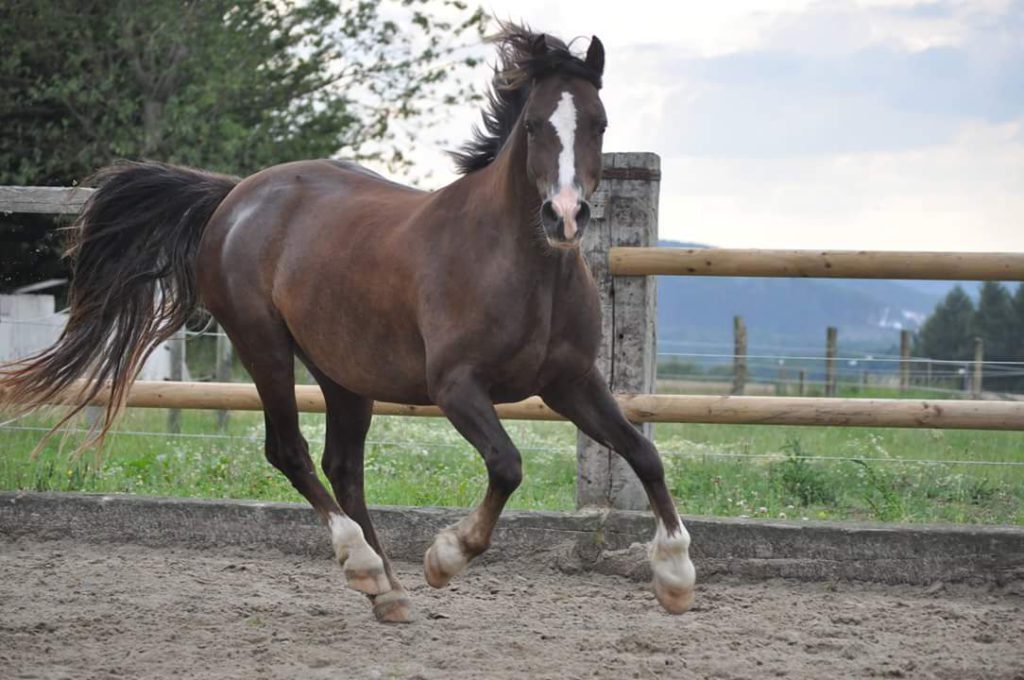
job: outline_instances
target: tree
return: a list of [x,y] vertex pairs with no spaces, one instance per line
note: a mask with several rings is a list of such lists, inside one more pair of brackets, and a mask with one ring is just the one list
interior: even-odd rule
[[1012,360],[1014,342],[1012,336],[1016,323],[1012,298],[1006,287],[999,282],[987,281],[981,287],[978,305],[972,321],[973,334],[984,339],[986,358],[1005,361]]
[[[988,361],[1014,361],[1014,341],[1013,336],[1016,324],[1012,297],[1005,286],[998,282],[988,281],[981,286],[978,305],[972,321],[973,334],[984,339],[984,358]],[[1003,375],[1003,367],[993,367],[984,371],[984,385],[986,389],[1002,391],[1013,389],[1017,382],[1016,377]]]
[[955,360],[970,360],[973,356],[973,326],[974,306],[971,300],[960,286],[956,286],[936,308],[923,325],[916,338],[914,351],[917,355],[936,359]]
[[1014,323],[1011,335],[1011,350],[1010,354],[1014,361],[1024,361],[1024,283],[1020,283],[1017,288],[1012,300],[1012,306],[1014,317]]
[[[353,3],[324,0],[9,0],[0,5],[0,179],[0,184],[70,186],[118,158],[149,158],[244,175],[279,162],[338,154],[400,165],[404,161],[393,123],[436,108],[446,97],[469,97],[460,70],[477,60],[458,56],[461,43],[478,37],[485,24],[482,10],[471,11],[459,0],[362,0]],[[9,285],[27,273],[16,270],[36,250],[31,279],[52,255],[53,246],[37,240],[47,221],[20,215],[0,223],[4,252],[0,266],[0,285]]]
[[[400,161],[378,143],[393,140],[392,121],[415,116],[444,93],[441,87],[470,59],[454,59],[459,37],[483,27],[483,15],[451,0],[440,4],[458,21],[444,21],[425,12],[426,0],[364,0],[345,4],[322,0],[159,0],[142,3],[126,0],[51,0],[42,3],[16,0],[0,9],[0,39],[6,47],[0,66],[0,136],[0,181],[9,184],[68,183],[119,157],[146,157],[248,174],[274,163],[335,153]],[[401,27],[391,16],[410,4],[408,25]]]

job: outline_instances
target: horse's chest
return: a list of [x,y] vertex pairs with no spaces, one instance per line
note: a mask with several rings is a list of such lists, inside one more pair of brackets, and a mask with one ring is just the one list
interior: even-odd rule
[[503,352],[491,362],[497,399],[518,399],[535,394],[559,376],[583,374],[593,366],[600,341],[600,311],[595,299],[575,296],[572,304],[560,304],[557,298],[549,305],[541,305],[527,323],[522,324],[520,333],[514,340],[502,344]]

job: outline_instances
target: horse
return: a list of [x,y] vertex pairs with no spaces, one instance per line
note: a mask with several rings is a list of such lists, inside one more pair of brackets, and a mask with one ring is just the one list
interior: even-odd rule
[[[667,488],[658,451],[624,416],[595,365],[601,330],[598,292],[579,248],[591,214],[588,200],[599,183],[606,116],[600,97],[606,51],[596,35],[581,58],[563,40],[505,23],[495,40],[499,54],[480,129],[454,156],[461,177],[433,193],[403,186],[350,161],[316,160],[284,163],[242,179],[156,162],[121,162],[96,173],[93,192],[72,228],[70,310],[67,326],[55,345],[3,372],[7,405],[27,411],[79,390],[64,423],[105,390],[107,405],[98,438],[109,430],[141,365],[154,348],[181,327],[200,303],[229,335],[261,398],[265,420],[265,456],[321,516],[349,587],[368,595],[379,622],[410,622],[411,603],[381,546],[364,499],[364,445],[374,400],[435,405],[482,457],[489,477],[483,501],[460,521],[440,531],[423,558],[424,577],[432,587],[441,588],[489,547],[501,510],[522,480],[521,456],[496,415],[494,405],[536,395],[593,439],[622,455],[642,482],[657,523],[650,551],[655,599],[671,614],[686,611],[694,598],[695,571],[689,556],[690,539]],[[308,368],[326,398],[326,443],[320,464],[334,495],[320,482],[299,425],[294,385],[295,356]]]

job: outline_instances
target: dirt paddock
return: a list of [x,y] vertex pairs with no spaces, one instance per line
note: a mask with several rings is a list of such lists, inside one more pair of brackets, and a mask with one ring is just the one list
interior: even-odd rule
[[508,563],[472,566],[450,590],[434,591],[424,584],[417,564],[398,565],[416,603],[416,622],[402,626],[377,625],[363,597],[344,588],[339,568],[331,561],[266,552],[238,550],[208,551],[21,539],[0,542],[0,677],[5,678],[532,678],[831,678],[860,677],[953,678],[1024,678],[1024,600],[1019,593],[992,588],[933,585],[922,587],[770,581],[753,583],[721,578],[703,583],[694,610],[678,618],[661,613],[646,586],[620,577],[562,573],[544,565]]

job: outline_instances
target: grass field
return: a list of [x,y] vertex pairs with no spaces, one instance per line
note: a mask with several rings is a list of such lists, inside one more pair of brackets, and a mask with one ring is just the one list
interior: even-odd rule
[[[870,519],[888,521],[1024,524],[1024,433],[766,426],[657,425],[654,436],[662,452],[671,489],[683,514],[809,519]],[[217,436],[213,412],[185,411],[181,436],[158,434],[165,429],[165,411],[130,410],[99,458],[90,452],[77,459],[70,454],[79,435],[71,435],[63,444],[55,437],[34,459],[29,455],[49,421],[28,417],[0,429],[0,489],[117,492],[202,497],[301,501],[285,479],[262,459],[262,416],[254,413],[233,413],[226,434]],[[477,455],[446,422],[436,419],[378,417],[370,433],[366,469],[368,499],[375,504],[470,506],[481,498],[487,476]],[[526,478],[509,505],[517,508],[567,510],[574,508],[575,431],[568,423],[506,422],[506,426],[522,451]],[[303,428],[317,459],[324,433],[323,416],[303,414]],[[1010,465],[975,465],[969,461],[986,461]]]

